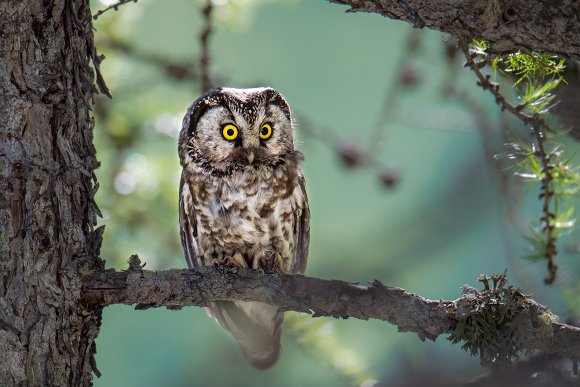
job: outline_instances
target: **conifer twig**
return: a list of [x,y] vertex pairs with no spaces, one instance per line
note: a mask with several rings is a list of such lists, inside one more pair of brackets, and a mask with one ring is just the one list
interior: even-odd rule
[[[516,106],[508,102],[506,98],[500,93],[498,84],[490,81],[490,75],[482,73],[481,68],[483,67],[480,62],[476,60],[467,43],[461,42],[460,44],[466,58],[466,66],[470,68],[474,72],[478,79],[477,84],[485,90],[488,90],[495,98],[495,102],[500,106],[502,110],[507,110],[527,125],[531,126],[533,136],[538,146],[537,150],[542,166],[541,187],[539,199],[543,200],[542,215],[540,219],[542,226],[542,231],[545,235],[546,239],[546,246],[544,255],[547,262],[548,274],[543,281],[547,284],[552,284],[556,278],[557,266],[554,261],[557,254],[556,244],[557,238],[555,231],[555,214],[551,207],[554,194],[552,183],[554,179],[553,172],[554,167],[550,159],[550,154],[546,151],[545,144],[545,132],[553,132],[544,119],[537,114],[528,114],[523,111],[524,106],[520,105]],[[487,62],[487,58],[482,60]]]

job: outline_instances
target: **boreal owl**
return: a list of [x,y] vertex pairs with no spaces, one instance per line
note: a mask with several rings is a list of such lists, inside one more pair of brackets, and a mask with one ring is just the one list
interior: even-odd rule
[[[179,193],[179,213],[181,237],[186,260],[190,268],[206,265],[230,265],[256,269],[272,263],[284,273],[303,273],[306,266],[309,241],[310,215],[304,179],[301,169],[303,155],[294,149],[294,132],[290,108],[281,94],[271,88],[240,89],[228,88],[216,88],[199,97],[189,108],[184,118],[179,140],[179,154],[182,171]],[[243,301],[222,301],[212,303],[207,309],[208,313],[237,340],[246,359],[255,367],[265,369],[274,365],[280,355],[280,340],[283,314],[278,307],[259,302]]]

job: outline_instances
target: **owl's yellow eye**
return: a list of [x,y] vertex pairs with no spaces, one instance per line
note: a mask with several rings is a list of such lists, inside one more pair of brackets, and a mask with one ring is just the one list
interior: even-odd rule
[[271,137],[272,133],[272,129],[270,125],[268,124],[263,124],[260,130],[259,136],[260,138],[265,140]]
[[231,141],[235,140],[238,136],[238,131],[237,127],[231,124],[228,124],[224,126],[222,130],[222,134],[225,139],[229,141]]

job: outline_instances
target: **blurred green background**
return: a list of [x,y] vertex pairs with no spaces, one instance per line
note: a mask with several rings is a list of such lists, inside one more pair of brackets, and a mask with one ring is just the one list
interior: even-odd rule
[[[474,78],[449,47],[449,38],[436,32],[413,30],[409,25],[373,15],[344,13],[346,8],[320,0],[285,1],[214,0],[214,31],[211,37],[211,74],[216,84],[234,87],[271,86],[284,93],[297,119],[298,147],[305,155],[305,170],[312,214],[310,258],[306,275],[364,282],[376,279],[432,299],[456,299],[463,284],[474,285],[479,274],[509,270],[511,281],[565,318],[578,311],[578,250],[574,233],[561,243],[560,280],[552,287],[543,286],[544,266],[523,260],[527,246],[522,236],[541,209],[535,198],[538,187],[519,183],[493,155],[502,153],[502,129],[520,130],[510,118],[501,117],[491,98],[476,88]],[[95,139],[100,164],[97,200],[104,214],[100,223],[106,225],[102,255],[109,267],[123,269],[130,254],[138,253],[148,269],[185,268],[178,232],[177,201],[180,168],[175,144],[185,110],[200,94],[199,63],[202,2],[192,0],[138,1],[102,15],[95,23],[98,50],[107,56],[101,67],[114,99],[97,97]],[[95,386],[179,386],[202,385],[234,386],[357,385],[417,385],[421,379],[445,386],[466,381],[485,372],[476,359],[442,339],[422,344],[415,334],[399,333],[389,324],[378,321],[313,319],[287,312],[281,362],[269,372],[255,371],[244,361],[233,339],[200,309],[134,311],[131,307],[115,306],[104,310],[101,332],[97,341],[97,363],[103,377],[95,380]],[[480,121],[463,99],[441,91],[451,87],[469,93],[495,129],[482,134]],[[375,164],[347,169],[340,156],[355,149],[374,159]],[[106,1],[93,1],[93,12],[106,7]],[[572,154],[577,144],[561,138]]]

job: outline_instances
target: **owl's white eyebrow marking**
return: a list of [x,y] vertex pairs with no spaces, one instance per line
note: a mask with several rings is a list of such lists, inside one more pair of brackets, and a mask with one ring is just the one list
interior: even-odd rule
[[249,93],[242,93],[236,92],[234,96],[225,94],[224,97],[226,103],[230,109],[240,114],[249,125],[253,125],[260,114],[261,111],[265,109],[266,96],[263,91],[267,89],[254,89],[259,92]]

